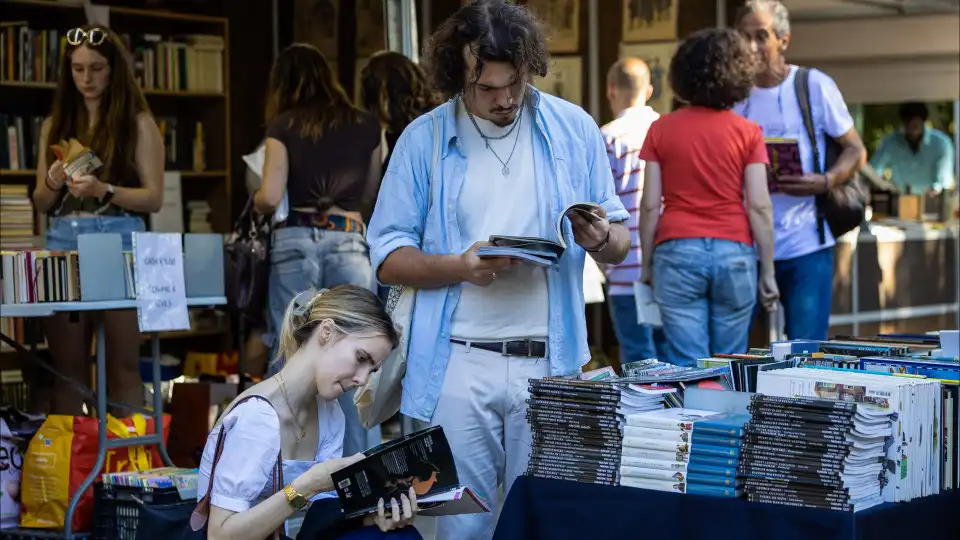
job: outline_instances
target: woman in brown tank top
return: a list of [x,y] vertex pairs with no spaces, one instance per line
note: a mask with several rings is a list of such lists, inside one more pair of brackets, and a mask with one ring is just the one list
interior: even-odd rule
[[[120,233],[124,250],[132,250],[131,233],[146,230],[141,215],[159,211],[163,196],[163,144],[159,130],[123,52],[123,45],[118,36],[104,26],[87,26],[69,30],[66,34],[66,46],[60,62],[52,115],[44,121],[40,133],[36,184],[33,200],[37,210],[53,217],[46,235],[46,250],[77,251],[77,236],[89,233]],[[89,378],[89,356],[93,329],[91,316],[102,316],[105,322],[109,396],[119,401],[140,405],[144,396],[139,370],[140,335],[135,311],[121,310],[95,314],[55,315],[44,320],[44,329],[55,365],[61,373],[78,380]],[[75,138],[93,150],[104,166],[89,174],[67,178],[63,166],[50,149],[51,144]],[[52,392],[52,412],[60,414],[82,414],[82,397],[68,384],[55,377]]]
[[[268,291],[268,331],[264,338],[273,353],[272,374],[281,367],[285,359],[278,353],[276,344],[285,308],[298,293],[311,288],[322,289],[350,283],[374,291],[375,280],[369,258],[361,209],[372,200],[380,181],[382,129],[378,118],[357,108],[346,95],[320,51],[308,44],[293,44],[279,54],[270,73],[266,113],[267,129],[266,154],[261,187],[254,195],[254,204],[259,213],[272,213],[286,195],[291,210],[285,220],[274,225],[270,255],[271,263]],[[369,448],[367,431],[361,427],[351,391],[339,399],[346,418],[344,453],[348,455]],[[369,438],[378,437],[378,429]]]

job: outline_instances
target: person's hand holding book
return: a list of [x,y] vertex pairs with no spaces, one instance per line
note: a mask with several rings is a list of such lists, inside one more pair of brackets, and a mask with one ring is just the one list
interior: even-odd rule
[[61,189],[68,178],[64,170],[63,163],[58,159],[51,164],[48,170],[46,180],[45,178],[46,187],[52,191],[56,192]]
[[830,181],[826,175],[818,174],[805,174],[801,176],[785,175],[780,176],[777,180],[777,190],[786,194],[799,197],[826,194],[830,188]]
[[78,175],[69,179],[68,186],[68,191],[75,197],[91,197],[99,199],[103,199],[106,193],[106,184],[102,182],[95,176],[91,174],[86,174],[82,175]]
[[590,211],[577,208],[569,210],[565,215],[570,219],[575,242],[587,251],[598,251],[604,247],[609,239],[610,231],[610,224],[602,207],[596,206]]
[[416,492],[412,486],[408,489],[408,494],[402,495],[399,503],[395,498],[391,498],[390,503],[390,511],[389,516],[386,511],[386,504],[383,498],[379,499],[377,513],[364,516],[363,521],[364,526],[376,525],[382,532],[386,532],[412,525],[418,510]]
[[323,461],[313,466],[290,484],[296,492],[302,494],[308,499],[320,493],[330,491],[334,489],[334,485],[331,475],[335,472],[361,460],[365,458],[364,453],[358,453],[351,456]]

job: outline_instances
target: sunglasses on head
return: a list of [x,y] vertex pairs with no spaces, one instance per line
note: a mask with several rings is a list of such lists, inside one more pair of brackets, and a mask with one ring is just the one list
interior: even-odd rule
[[102,44],[107,39],[107,31],[100,28],[93,28],[89,30],[85,30],[81,28],[75,28],[68,31],[66,35],[67,41],[71,46],[80,46],[86,41],[89,45],[98,46]]

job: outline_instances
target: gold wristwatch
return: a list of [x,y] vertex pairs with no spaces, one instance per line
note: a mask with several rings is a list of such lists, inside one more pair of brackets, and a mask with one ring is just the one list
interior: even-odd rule
[[309,500],[303,495],[296,491],[291,485],[288,485],[282,490],[286,497],[287,501],[294,510],[299,510],[306,506]]

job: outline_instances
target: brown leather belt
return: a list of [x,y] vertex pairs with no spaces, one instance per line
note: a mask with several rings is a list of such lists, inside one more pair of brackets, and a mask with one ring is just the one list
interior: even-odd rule
[[520,340],[493,342],[471,342],[455,339],[451,339],[451,343],[458,344],[473,348],[500,353],[505,356],[529,357],[536,358],[542,358],[546,356],[547,345],[544,341],[524,340]]

